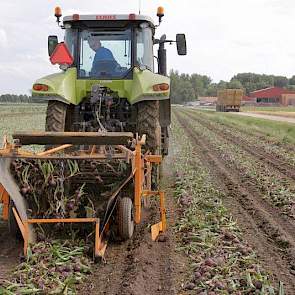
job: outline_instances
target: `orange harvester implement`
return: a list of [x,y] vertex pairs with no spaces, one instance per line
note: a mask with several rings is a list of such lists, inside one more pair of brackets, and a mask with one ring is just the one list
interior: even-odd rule
[[[129,132],[103,132],[99,133],[95,132],[81,132],[77,133],[71,132],[26,132],[24,133],[18,133],[13,135],[13,143],[9,143],[5,137],[3,147],[0,151],[0,203],[2,203],[2,219],[7,220],[10,218],[9,211],[12,211],[24,240],[24,254],[27,255],[29,245],[35,242],[34,224],[49,223],[93,223],[95,235],[94,251],[95,257],[103,257],[106,249],[107,243],[106,235],[110,227],[111,216],[115,213],[115,209],[120,192],[132,179],[134,184],[134,193],[131,197],[134,209],[134,220],[135,224],[139,224],[142,220],[141,215],[142,207],[146,202],[147,198],[153,196],[159,197],[159,208],[161,221],[151,227],[152,240],[156,240],[159,234],[166,231],[166,223],[165,196],[163,191],[154,191],[151,189],[152,177],[152,167],[161,163],[162,157],[158,155],[142,154],[142,147],[145,143],[145,136],[134,138],[133,134]],[[53,219],[37,219],[29,218],[27,214],[27,205],[15,181],[10,172],[10,166],[12,159],[32,159],[55,160],[74,159],[98,160],[102,161],[110,158],[124,160],[132,166],[131,174],[126,176],[126,180],[113,192],[109,199],[107,209],[103,223],[99,218],[75,218]],[[42,152],[36,153],[23,150],[21,146],[35,144],[43,145],[54,144],[54,148]],[[110,154],[106,148],[108,146],[112,146],[114,152]],[[79,145],[80,149],[75,148],[73,152],[73,145]]]

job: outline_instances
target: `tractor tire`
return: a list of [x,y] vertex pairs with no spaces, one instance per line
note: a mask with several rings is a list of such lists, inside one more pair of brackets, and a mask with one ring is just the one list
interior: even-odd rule
[[54,101],[49,101],[48,104],[46,116],[46,120],[45,131],[54,132],[60,132],[69,131],[71,130],[66,130],[68,126],[66,126],[66,120],[68,108],[68,105],[64,103],[57,101],[52,100]]
[[[72,114],[73,110],[70,107],[70,106],[62,102],[52,100],[48,102],[47,110],[46,115],[45,131],[50,132],[59,132],[74,131],[73,126],[74,126],[72,122]],[[56,146],[52,145],[45,145],[45,150],[51,149],[52,148]]]
[[9,234],[10,234],[12,238],[16,239],[20,239],[21,237],[21,233],[16,220],[12,209],[14,205],[12,201],[11,201],[9,206],[8,217],[8,226]]
[[[162,153],[161,143],[162,139],[160,122],[159,107],[159,101],[143,101],[138,104],[137,130],[140,136],[144,134],[147,136],[146,143],[143,147],[143,152],[149,151],[155,155],[161,155]],[[152,190],[158,190],[160,185],[159,185],[161,177],[160,172],[160,165],[153,165],[152,172]]]
[[134,229],[134,223],[133,208],[133,204],[131,199],[127,197],[122,197],[124,198],[119,199],[118,206],[118,228],[119,236],[120,236],[122,240],[126,240],[130,239],[133,235]]
[[146,141],[146,145],[143,147],[145,151],[149,150],[153,154],[161,154],[161,131],[159,111],[159,101],[143,101],[138,103],[137,127],[137,131],[141,137],[141,135],[146,134],[147,138]]

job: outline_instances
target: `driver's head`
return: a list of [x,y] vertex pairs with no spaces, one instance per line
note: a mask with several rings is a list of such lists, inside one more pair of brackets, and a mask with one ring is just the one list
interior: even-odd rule
[[89,36],[88,38],[88,42],[91,49],[95,51],[96,51],[101,47],[101,43],[99,37],[100,36]]

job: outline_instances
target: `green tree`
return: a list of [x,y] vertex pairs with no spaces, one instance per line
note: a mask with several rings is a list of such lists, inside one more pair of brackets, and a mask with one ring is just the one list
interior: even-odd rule
[[231,81],[227,83],[227,87],[225,88],[232,89],[242,89],[244,88],[242,84],[239,80],[235,79],[231,79]]

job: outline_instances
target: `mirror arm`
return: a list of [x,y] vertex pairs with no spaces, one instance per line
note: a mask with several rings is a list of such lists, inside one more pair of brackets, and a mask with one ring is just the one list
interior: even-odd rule
[[159,44],[170,43],[168,44],[172,45],[172,43],[177,43],[177,41],[173,40],[167,40],[163,41],[159,40],[159,42],[153,44]]

